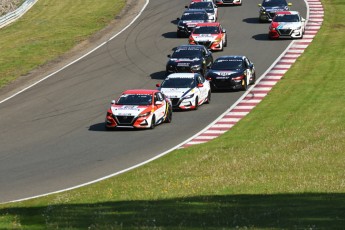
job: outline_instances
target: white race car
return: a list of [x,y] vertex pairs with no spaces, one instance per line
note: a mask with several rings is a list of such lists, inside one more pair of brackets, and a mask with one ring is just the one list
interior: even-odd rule
[[188,110],[193,109],[197,110],[199,106],[204,103],[210,103],[211,99],[211,90],[209,81],[204,78],[200,73],[175,73],[168,75],[162,83],[156,85],[160,91],[164,94],[171,100],[173,108],[174,109]]

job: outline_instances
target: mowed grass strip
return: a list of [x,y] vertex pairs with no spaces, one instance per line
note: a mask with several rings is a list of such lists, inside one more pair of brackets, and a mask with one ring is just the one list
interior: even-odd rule
[[345,98],[343,89],[345,72],[345,25],[342,18],[345,13],[345,6],[342,0],[324,0],[325,18],[322,28],[313,42],[292,68],[262,102],[230,131],[209,143],[175,151],[166,156],[137,169],[121,175],[84,188],[32,200],[0,206],[0,228],[26,229],[202,229],[342,229],[345,225]]
[[91,35],[103,28],[122,10],[125,5],[126,0],[82,0],[68,1],[40,0],[21,19],[7,27],[0,29],[0,88],[21,76],[29,73],[31,70],[57,58],[69,50],[77,44],[87,39]]

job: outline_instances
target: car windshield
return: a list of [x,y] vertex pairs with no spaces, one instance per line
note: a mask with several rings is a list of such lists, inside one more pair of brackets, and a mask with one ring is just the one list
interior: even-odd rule
[[263,7],[282,7],[287,6],[287,2],[284,0],[264,0],[262,4]]
[[204,26],[200,27],[196,27],[193,32],[195,34],[219,34],[220,32],[218,27],[214,26]]
[[150,105],[152,102],[152,95],[148,94],[123,94],[118,100],[116,104],[121,105]]
[[211,2],[193,2],[195,3],[190,4],[189,8],[192,9],[213,9],[213,6]]
[[230,59],[220,59],[215,61],[212,66],[211,69],[216,70],[233,70],[242,69],[242,60],[240,59],[234,59],[228,58]]
[[202,13],[186,13],[182,15],[181,20],[184,21],[197,20],[202,21],[206,21],[208,17],[205,12],[204,14]]
[[194,88],[195,86],[195,82],[194,78],[182,78],[184,77],[178,78],[171,78],[167,77],[163,82],[162,81],[161,88]]
[[294,14],[279,14],[275,16],[273,20],[275,22],[299,22],[299,18],[298,15]]
[[177,49],[172,55],[171,57],[174,58],[189,58],[191,59],[201,57],[201,51],[197,49]]

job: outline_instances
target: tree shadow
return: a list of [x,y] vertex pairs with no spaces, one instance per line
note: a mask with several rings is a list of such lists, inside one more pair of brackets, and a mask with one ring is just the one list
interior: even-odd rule
[[51,228],[72,229],[197,229],[233,229],[237,228],[250,229],[266,228],[271,229],[342,229],[345,225],[345,195],[340,193],[307,193],[305,194],[240,195],[206,196],[187,197],[170,199],[150,200],[112,201],[107,202],[74,204],[54,204],[47,206],[25,207],[21,206],[10,208],[1,208],[0,213],[2,226],[6,226],[5,220],[8,220],[8,227],[15,220],[17,225],[24,229],[47,229]]

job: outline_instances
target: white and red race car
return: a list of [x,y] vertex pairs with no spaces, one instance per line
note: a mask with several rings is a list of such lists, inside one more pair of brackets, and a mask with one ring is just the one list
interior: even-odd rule
[[222,51],[227,45],[227,35],[226,31],[221,25],[218,21],[213,23],[198,23],[194,29],[189,37],[189,44],[196,45],[204,45],[207,49],[212,50],[217,50]]
[[163,122],[170,123],[172,119],[172,107],[170,99],[166,97],[163,93],[157,90],[143,89],[135,89],[131,90],[128,90],[122,93],[122,94],[117,100],[113,100],[110,107],[107,112],[105,120],[105,129],[120,128],[149,128],[153,129],[157,125],[163,123]]
[[219,6],[224,5],[242,5],[242,0],[215,0],[215,4]]
[[304,18],[300,16],[299,12],[295,11],[283,11],[279,12],[276,12],[274,17],[269,27],[269,31],[268,35],[269,39],[290,38],[303,38],[303,36],[305,29],[305,20]]

